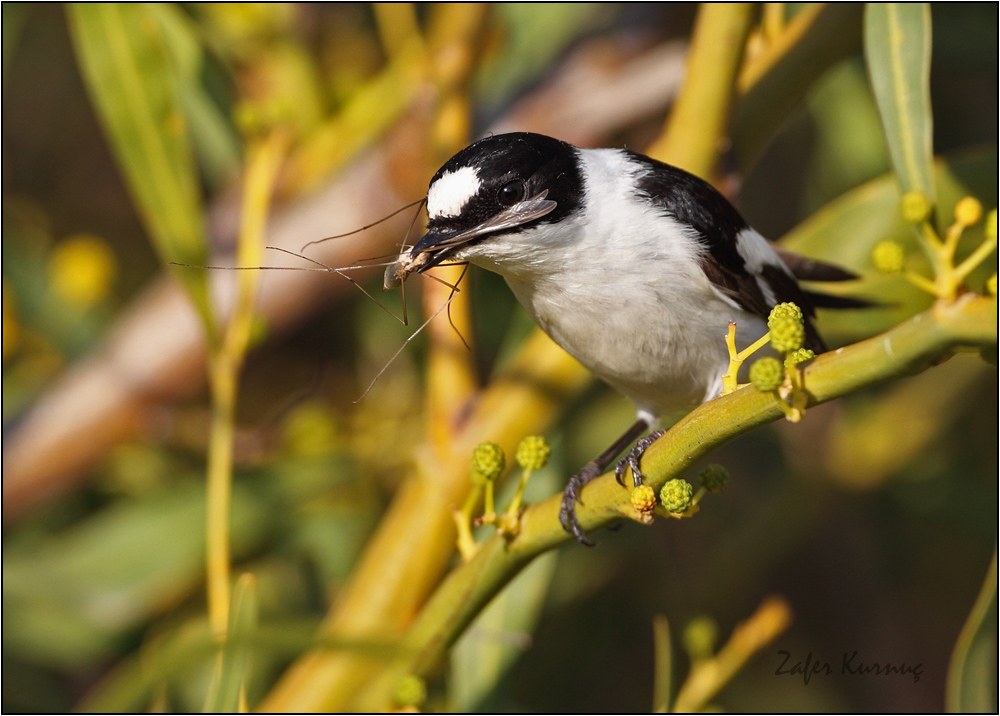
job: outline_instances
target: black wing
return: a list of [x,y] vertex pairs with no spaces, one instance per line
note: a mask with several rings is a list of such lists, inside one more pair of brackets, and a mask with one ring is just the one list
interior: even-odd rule
[[627,152],[634,161],[649,170],[637,179],[636,184],[641,196],[672,218],[693,228],[707,251],[702,262],[702,268],[709,280],[746,311],[766,319],[774,305],[765,295],[763,285],[767,287],[777,303],[794,302],[802,309],[805,320],[806,346],[817,353],[827,351],[826,346],[814,325],[815,304],[801,288],[794,277],[780,265],[765,263],[758,274],[749,271],[738,247],[740,234],[751,229],[739,213],[726,198],[707,182],[685,171],[633,152]]

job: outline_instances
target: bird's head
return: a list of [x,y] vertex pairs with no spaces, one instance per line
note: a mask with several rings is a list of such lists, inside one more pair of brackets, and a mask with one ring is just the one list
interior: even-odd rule
[[421,272],[446,260],[469,260],[475,263],[497,264],[515,258],[521,251],[530,248],[535,228],[556,224],[578,210],[582,201],[582,181],[577,148],[550,137],[527,133],[512,133],[487,137],[462,150],[441,167],[431,181],[427,195],[428,231],[409,252],[409,262],[414,271]]

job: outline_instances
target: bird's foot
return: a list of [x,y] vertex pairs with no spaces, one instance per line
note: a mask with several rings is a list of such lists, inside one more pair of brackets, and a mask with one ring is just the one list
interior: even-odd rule
[[583,504],[579,494],[581,488],[601,474],[601,466],[594,461],[589,463],[579,472],[570,479],[564,491],[560,511],[560,521],[565,531],[570,533],[582,544],[586,546],[593,546],[596,544],[588,539],[575,514],[575,503]]
[[645,475],[640,468],[641,458],[650,445],[666,433],[666,429],[653,432],[646,436],[639,439],[631,450],[616,464],[615,471],[616,480],[624,487],[624,482],[623,478],[626,470],[630,468],[632,472],[634,487],[642,485]]

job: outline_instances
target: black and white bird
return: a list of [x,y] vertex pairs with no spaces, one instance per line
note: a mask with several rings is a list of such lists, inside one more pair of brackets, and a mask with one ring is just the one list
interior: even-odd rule
[[[432,177],[427,195],[428,232],[398,260],[402,274],[424,271],[443,262],[466,261],[502,275],[527,312],[548,335],[588,369],[629,398],[637,408],[638,420],[622,438],[570,480],[563,497],[561,524],[582,542],[589,543],[574,514],[581,487],[599,474],[624,450],[662,417],[719,396],[729,363],[724,339],[730,320],[737,324],[737,345],[747,345],[766,333],[766,318],[774,304],[793,300],[805,313],[806,346],[819,353],[826,349],[812,322],[816,300],[801,289],[796,279],[845,280],[853,274],[780,251],[747,224],[730,202],[708,183],[691,174],[632,151],[617,149],[582,149],[550,137],[527,133],[512,133],[484,138],[456,154]],[[657,433],[639,441],[615,469],[620,478],[626,465],[631,467],[635,484],[641,484],[640,457]]]

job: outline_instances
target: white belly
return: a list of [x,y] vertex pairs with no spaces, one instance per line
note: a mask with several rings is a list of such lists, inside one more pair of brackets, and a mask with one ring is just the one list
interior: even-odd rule
[[520,302],[548,335],[592,372],[630,398],[640,410],[658,416],[705,401],[718,395],[729,362],[725,339],[729,320],[737,321],[737,345],[743,347],[767,331],[764,322],[721,301],[702,274],[702,285],[685,280],[670,286],[661,280],[645,280],[640,275],[626,281],[570,282],[558,287],[545,282],[532,285],[508,277],[508,283]]

